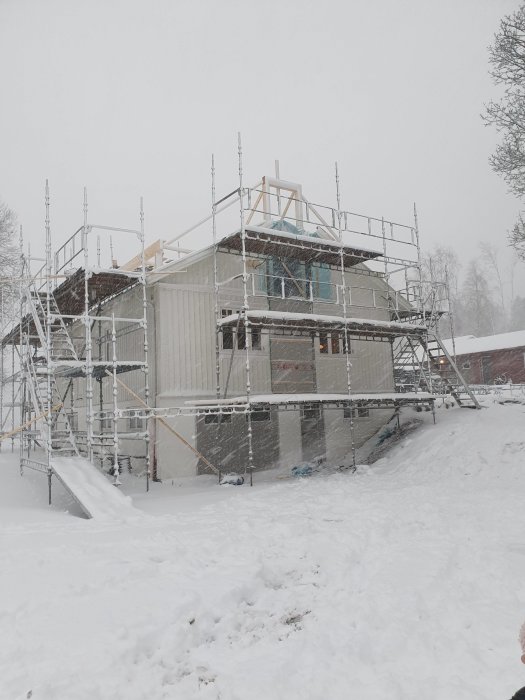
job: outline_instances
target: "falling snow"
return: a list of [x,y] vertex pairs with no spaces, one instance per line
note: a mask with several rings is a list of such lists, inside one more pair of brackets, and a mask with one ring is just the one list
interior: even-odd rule
[[516,636],[525,615],[525,558],[523,492],[525,485],[525,405],[486,402],[482,411],[440,409],[435,427],[429,414],[418,414],[423,426],[409,432],[371,466],[360,466],[355,473],[315,474],[308,478],[277,479],[270,472],[257,475],[255,487],[219,486],[211,476],[155,483],[149,495],[143,492],[143,481],[129,475],[123,487],[135,506],[111,520],[81,519],[73,502],[57,486],[54,506],[47,507],[46,479],[35,472],[19,477],[16,455],[1,453],[0,490],[2,628],[0,698],[52,700],[198,698],[229,700],[314,699],[474,700],[509,697],[525,680]]

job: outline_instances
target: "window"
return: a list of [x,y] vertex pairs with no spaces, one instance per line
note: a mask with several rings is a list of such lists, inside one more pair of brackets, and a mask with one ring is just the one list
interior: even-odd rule
[[204,415],[204,423],[207,424],[231,423],[231,414],[212,413]]
[[[271,415],[269,410],[254,410],[251,414],[251,421],[254,422],[271,421]],[[248,414],[246,414],[246,420],[248,420]]]
[[233,349],[233,330],[230,326],[229,328],[223,328],[222,333],[222,346],[224,350],[229,350]]
[[131,430],[144,431],[144,423],[143,419],[139,416],[134,415],[136,416],[130,416],[129,419],[129,429]]
[[[333,331],[330,336],[325,332],[319,332],[319,352],[322,354],[330,354],[334,355],[343,353],[346,353],[346,340],[344,332]],[[349,339],[348,338],[349,354],[350,354],[352,350]]]
[[303,419],[308,420],[314,420],[318,421],[320,417],[320,408],[318,405],[310,404],[304,404],[301,409],[301,415]]
[[262,350],[261,339],[261,329],[258,327],[251,327],[251,342],[252,350]]
[[[222,346],[224,350],[228,349],[229,350],[233,349],[233,329],[230,327],[222,327]],[[222,309],[221,314],[222,318],[231,315],[233,313],[231,309]]]
[[328,265],[321,263],[312,265],[309,270],[313,288],[313,294],[314,298],[322,300],[334,300],[334,289],[331,283],[331,271]]
[[237,349],[242,350],[246,349],[246,331],[245,327],[239,327],[237,334]]
[[466,370],[471,368],[470,361],[471,360],[465,360],[462,365],[462,369],[464,369]]
[[98,340],[99,346],[99,358],[108,362],[112,361],[112,345],[111,336],[109,331],[104,331],[106,332],[102,333]]
[[369,417],[369,409],[365,407],[352,408],[349,406],[345,406],[343,415],[344,419],[366,418]]
[[100,428],[102,431],[107,430],[111,430],[113,427],[113,413],[109,411],[105,411],[100,414]]
[[279,258],[270,258],[268,262],[268,273],[270,276],[270,284],[272,296],[284,298],[298,298],[309,299],[310,293],[309,275],[307,269],[310,266],[293,258],[277,259]]

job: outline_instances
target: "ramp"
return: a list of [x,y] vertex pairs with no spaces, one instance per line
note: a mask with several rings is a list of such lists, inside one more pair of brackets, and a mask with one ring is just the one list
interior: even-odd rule
[[133,506],[130,498],[122,494],[117,487],[113,486],[100,470],[83,457],[53,457],[51,468],[53,473],[75,499],[88,518],[106,519],[112,519],[124,517],[135,517],[140,514]]

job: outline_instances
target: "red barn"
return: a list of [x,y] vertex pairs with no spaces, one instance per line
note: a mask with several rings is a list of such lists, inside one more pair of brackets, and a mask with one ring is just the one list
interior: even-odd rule
[[[465,336],[455,339],[456,364],[467,382],[471,384],[494,384],[511,382],[525,384],[525,330],[483,337]],[[452,340],[444,340],[448,353],[453,354]],[[447,361],[443,359],[444,371],[446,368]]]

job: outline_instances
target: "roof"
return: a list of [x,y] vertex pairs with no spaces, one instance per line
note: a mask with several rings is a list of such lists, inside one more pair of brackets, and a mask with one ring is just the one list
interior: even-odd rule
[[[511,332],[481,337],[476,337],[472,335],[459,337],[455,339],[455,347],[456,355],[462,355],[480,353],[493,351],[514,348],[525,347],[525,330]],[[453,350],[451,338],[443,341],[448,352],[452,353]]]

